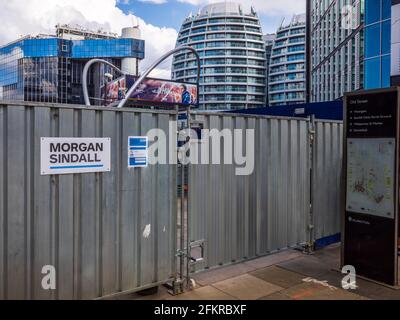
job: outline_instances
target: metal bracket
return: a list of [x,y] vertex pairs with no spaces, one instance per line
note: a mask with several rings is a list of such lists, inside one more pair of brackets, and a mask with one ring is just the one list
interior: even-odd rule
[[[199,240],[191,242],[190,241],[189,251],[190,255],[189,260],[191,265],[198,263],[204,262],[205,260],[205,240]],[[196,249],[199,248],[200,250],[200,257],[194,257],[192,254],[192,250]]]
[[180,250],[179,248],[176,252],[175,256],[178,257],[186,257],[187,255],[185,250]]
[[184,288],[184,280],[180,279],[176,279],[171,282],[164,285],[168,290],[168,293],[173,296],[181,294],[185,291]]

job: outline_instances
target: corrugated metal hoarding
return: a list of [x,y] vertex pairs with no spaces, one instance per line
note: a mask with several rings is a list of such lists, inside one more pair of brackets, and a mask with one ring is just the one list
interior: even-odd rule
[[[195,121],[201,123],[205,129],[254,129],[255,163],[253,174],[246,176],[235,175],[235,165],[202,164],[189,166],[189,201],[190,241],[205,240],[205,263],[197,265],[197,269],[207,268],[264,255],[278,250],[303,244],[307,241],[307,229],[310,207],[310,191],[309,122],[305,120],[259,116],[247,116],[230,114],[196,113]],[[221,150],[225,145],[225,140],[221,139]]]
[[[177,222],[177,165],[150,165],[146,168],[128,169],[128,136],[145,136],[150,129],[162,128],[169,140],[169,123],[176,120],[175,112],[34,104],[0,104],[0,299],[92,299],[154,286],[172,278],[176,272]],[[233,138],[245,141],[242,156],[246,155],[250,141],[246,141],[246,130],[254,130],[254,166],[250,175],[237,175],[237,169],[244,166],[236,163],[227,164],[224,157],[237,156],[221,152],[221,164],[190,164],[189,169],[189,232],[191,241],[205,240],[205,258],[203,263],[196,265],[195,271],[250,259],[290,247],[300,246],[313,240],[339,233],[340,217],[340,180],[342,148],[342,124],[338,122],[251,115],[198,112],[192,118],[201,128],[232,132],[242,129],[241,133]],[[111,172],[59,175],[40,175],[40,145],[42,137],[103,137],[111,139]],[[56,268],[56,290],[44,290],[42,286],[42,267],[50,264]],[[217,148],[222,152],[227,146],[230,138],[222,137]],[[191,144],[203,145],[203,137]],[[211,160],[215,150],[210,144],[209,148]],[[315,226],[310,234],[309,225]]]
[[334,235],[340,232],[340,207],[342,162],[343,126],[342,122],[317,120],[315,123],[315,137],[313,150],[312,191],[312,199],[314,234],[314,238],[318,239]]
[[[162,128],[167,134],[169,122],[176,119],[174,113],[125,110],[31,104],[0,104],[0,299],[91,299],[147,287],[170,279],[175,269],[176,233],[176,165],[157,165],[128,171],[128,136],[146,135],[147,131],[153,128]],[[111,172],[44,176],[40,173],[40,141],[41,137],[111,137]],[[56,290],[43,290],[41,283],[44,276],[41,272],[44,265],[53,265],[56,269]]]
[[[254,129],[255,163],[254,172],[248,176],[236,176],[234,165],[191,165],[189,172],[189,199],[190,237],[191,241],[205,240],[205,255],[203,263],[196,266],[194,270],[200,270],[269,254],[281,249],[307,244],[311,244],[315,240],[340,233],[340,202],[342,154],[342,138],[343,124],[338,121],[319,121],[311,122],[310,119],[299,119],[249,115],[205,113],[197,113],[194,119],[207,129]],[[220,149],[224,148],[223,138]]]

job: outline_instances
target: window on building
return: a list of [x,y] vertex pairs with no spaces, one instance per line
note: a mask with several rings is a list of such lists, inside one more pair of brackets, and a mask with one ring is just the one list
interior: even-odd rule
[[391,0],[382,0],[382,20],[390,19],[391,17]]
[[391,49],[391,21],[389,20],[382,23],[382,50],[381,54],[383,55],[385,54],[389,54]]
[[368,89],[379,88],[381,84],[380,81],[380,58],[379,57],[375,58],[369,59],[365,61],[365,85],[366,89]]
[[387,55],[382,57],[381,67],[382,73],[382,87],[390,87],[390,75],[391,69],[390,71],[391,65],[390,67],[391,62],[391,58],[390,55]]
[[381,41],[380,30],[380,24],[375,24],[370,26],[366,27],[365,38],[365,57],[367,58],[374,57],[380,55],[380,45]]
[[366,25],[368,25],[372,23],[374,23],[380,20],[381,5],[380,0],[369,0],[365,2],[365,21]]

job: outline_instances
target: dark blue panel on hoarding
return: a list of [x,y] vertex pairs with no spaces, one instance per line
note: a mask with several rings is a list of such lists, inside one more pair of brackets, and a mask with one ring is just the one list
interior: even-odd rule
[[283,106],[265,107],[259,108],[230,111],[229,112],[242,114],[257,115],[282,116],[289,117],[297,117],[306,118],[310,116],[314,115],[316,119],[335,120],[343,121],[343,102],[340,100],[337,101],[314,103],[299,104]]
[[341,233],[337,233],[337,234],[329,236],[322,238],[316,240],[314,244],[314,249],[317,250],[321,249],[330,245],[333,244],[337,243],[341,241]]

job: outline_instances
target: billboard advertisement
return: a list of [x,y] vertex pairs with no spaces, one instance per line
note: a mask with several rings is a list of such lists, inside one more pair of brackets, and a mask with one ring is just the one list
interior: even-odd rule
[[105,105],[107,105],[115,101],[121,100],[125,97],[126,89],[126,80],[125,76],[124,76],[117,79],[106,84],[101,88],[102,100],[103,100]]
[[[192,105],[197,104],[197,84],[181,83],[172,81],[149,78],[146,78],[132,94],[129,98],[129,100],[146,103],[147,104],[152,103],[164,105]],[[102,99],[108,104],[120,100],[124,98],[129,88],[131,88],[138,78],[134,76],[127,75],[106,84],[102,87]]]
[[400,0],[392,0],[392,9],[391,32],[391,43],[392,41],[391,48],[391,69],[392,85],[400,85]]

